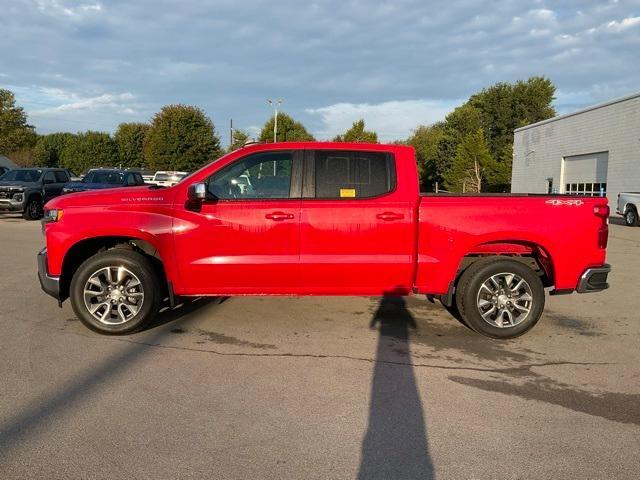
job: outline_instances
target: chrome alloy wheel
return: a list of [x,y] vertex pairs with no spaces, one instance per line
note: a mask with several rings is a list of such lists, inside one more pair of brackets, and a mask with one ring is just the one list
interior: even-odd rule
[[492,276],[481,285],[477,297],[477,308],[482,318],[491,325],[501,328],[513,327],[521,323],[529,316],[533,303],[533,299],[531,287],[523,278],[513,273],[499,273]]
[[123,324],[132,319],[138,313],[144,302],[144,289],[137,276],[123,266],[111,266],[101,268],[92,274],[87,281],[84,288],[84,303],[89,313],[100,322],[107,325],[118,325]]

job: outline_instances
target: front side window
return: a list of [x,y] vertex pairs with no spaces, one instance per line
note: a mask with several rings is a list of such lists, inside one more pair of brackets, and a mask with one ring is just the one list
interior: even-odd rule
[[44,183],[50,184],[51,183],[56,183],[56,180],[53,172],[51,171],[47,171],[49,172],[46,172],[43,179]]
[[217,172],[209,179],[208,186],[209,193],[220,199],[283,199],[290,198],[291,176],[293,160],[293,154],[289,152],[268,152],[248,156],[228,166]]
[[392,191],[395,187],[393,179],[393,162],[389,155],[381,152],[335,151],[315,151],[315,197],[330,199],[368,198],[378,196]]
[[57,183],[64,183],[69,182],[70,179],[67,173],[63,171],[55,171],[55,175]]

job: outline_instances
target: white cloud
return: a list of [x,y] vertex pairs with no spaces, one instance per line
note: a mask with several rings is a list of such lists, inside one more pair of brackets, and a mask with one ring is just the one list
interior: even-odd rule
[[84,96],[72,91],[56,88],[40,88],[41,98],[36,104],[40,105],[47,104],[59,104],[51,107],[31,110],[34,115],[49,115],[65,113],[81,113],[101,111],[111,111],[124,114],[135,114],[138,110],[135,95],[129,92],[119,93],[108,93],[92,96]]
[[629,17],[625,18],[621,21],[614,21],[616,20],[611,21],[606,24],[606,28],[616,32],[620,32],[625,30],[634,26],[640,25],[640,16],[635,17]]
[[365,120],[366,128],[377,132],[379,137],[383,141],[390,141],[408,137],[417,126],[423,124],[430,124],[443,119],[455,106],[461,104],[460,100],[445,101],[437,100],[419,99],[415,100],[389,101],[376,104],[367,104],[340,103],[313,109],[306,109],[307,114],[319,116],[324,127],[316,134],[324,139],[329,139],[351,127],[353,123],[361,118]]
[[556,15],[554,11],[549,9],[541,8],[543,9],[537,9],[529,11],[529,16],[535,18],[539,20],[548,22],[556,20]]
[[39,10],[45,13],[56,15],[60,15],[72,18],[78,18],[88,14],[102,12],[102,5],[99,3],[85,3],[78,5],[69,5],[68,2],[57,0],[35,0],[38,10]]

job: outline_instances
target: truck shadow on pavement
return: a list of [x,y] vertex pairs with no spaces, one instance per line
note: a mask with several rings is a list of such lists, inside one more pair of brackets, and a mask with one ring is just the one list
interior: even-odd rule
[[53,422],[55,418],[63,415],[68,411],[72,410],[85,399],[90,390],[100,388],[129,368],[132,363],[149,352],[149,346],[160,345],[163,339],[171,333],[172,323],[179,320],[181,326],[186,325],[196,317],[194,313],[220,299],[210,298],[200,298],[186,302],[180,308],[162,312],[159,316],[156,329],[146,335],[143,342],[128,343],[124,349],[109,357],[104,359],[100,366],[88,368],[71,381],[61,386],[55,391],[33,401],[12,418],[0,425],[0,466],[3,458],[7,456],[13,450],[20,447],[22,441]]
[[[410,362],[409,341],[409,331],[418,328],[414,319],[408,310],[404,299],[400,297],[384,296],[381,301],[371,320],[370,328],[379,328],[379,333],[372,384],[367,431],[363,440],[358,479],[388,479],[393,478],[430,479],[434,478],[434,468],[429,452],[423,408],[416,382],[414,367]],[[396,347],[402,347],[407,362],[403,364],[386,363],[397,357]]]

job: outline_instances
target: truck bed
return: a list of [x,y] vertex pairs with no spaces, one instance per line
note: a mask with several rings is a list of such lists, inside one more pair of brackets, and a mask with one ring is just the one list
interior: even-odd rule
[[450,288],[451,279],[455,277],[466,256],[493,254],[533,255],[547,263],[548,275],[557,291],[576,289],[577,281],[586,268],[605,263],[605,251],[601,243],[606,245],[608,208],[606,198],[559,195],[524,194],[478,194],[422,193],[420,197],[418,212],[419,221],[418,232],[416,291],[446,294]]

